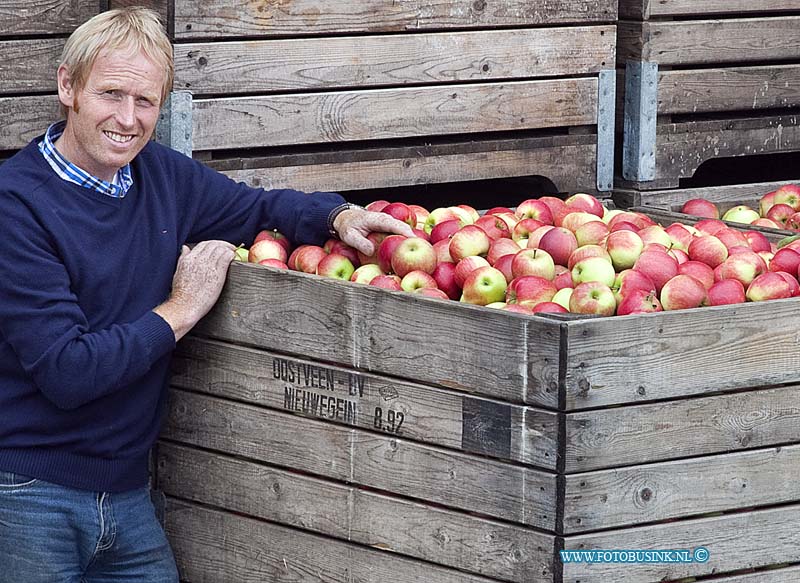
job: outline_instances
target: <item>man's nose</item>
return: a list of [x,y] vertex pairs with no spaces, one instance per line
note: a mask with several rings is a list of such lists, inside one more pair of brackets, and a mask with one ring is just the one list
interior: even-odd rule
[[128,128],[132,127],[135,122],[135,100],[130,96],[125,96],[120,102],[117,111],[117,118],[121,126]]

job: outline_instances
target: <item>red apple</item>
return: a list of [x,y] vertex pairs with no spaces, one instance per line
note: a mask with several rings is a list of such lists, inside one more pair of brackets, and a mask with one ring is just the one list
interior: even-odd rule
[[412,292],[422,296],[438,299],[448,300],[450,299],[445,292],[437,288],[423,287],[412,290],[414,291]]
[[672,223],[664,229],[672,241],[672,248],[676,248],[686,251],[694,236],[693,232],[686,226],[680,223]]
[[774,198],[774,204],[780,204],[785,203],[792,207],[796,211],[800,211],[800,186],[793,184],[788,184],[780,187],[775,191]]
[[449,239],[444,239],[436,242],[433,246],[436,253],[436,257],[437,263],[455,263],[450,255],[449,248]]
[[544,224],[553,224],[553,214],[547,204],[537,199],[527,199],[519,204],[516,208],[515,215],[520,219],[525,219],[529,218],[534,219]]
[[746,293],[746,298],[750,301],[763,301],[773,299],[791,298],[792,290],[788,282],[780,275],[774,272],[767,272],[760,275],[753,280],[747,288]]
[[631,269],[626,269],[617,274],[612,290],[618,303],[633,290],[642,290],[656,294],[656,289],[655,285],[649,277],[642,272]]
[[408,273],[415,270],[420,270],[429,274],[432,273],[437,264],[436,257],[436,253],[429,242],[417,237],[410,237],[402,241],[397,247],[391,257],[391,268],[394,273],[402,278]]
[[258,263],[265,259],[275,259],[284,263],[287,263],[288,255],[286,249],[278,240],[271,238],[262,238],[251,246],[248,253],[248,261],[252,263]]
[[791,297],[795,297],[800,295],[800,285],[797,279],[792,275],[786,272],[778,271],[777,274],[783,277],[785,281],[789,284],[791,291]]
[[606,241],[606,249],[614,267],[617,271],[632,268],[636,261],[643,251],[644,245],[642,240],[636,232],[625,230],[619,230],[608,234]]
[[728,258],[728,249],[722,241],[713,235],[697,236],[690,244],[688,249],[688,253],[690,260],[700,261],[714,268]]
[[288,269],[288,265],[280,260],[274,259],[264,259],[260,261],[257,264],[269,267],[280,269]]
[[723,280],[717,282],[708,289],[708,298],[710,306],[715,306],[742,303],[746,302],[745,290],[741,283],[737,280],[733,279]]
[[279,242],[285,249],[288,255],[292,249],[292,245],[288,238],[276,229],[271,230],[261,230],[256,236],[252,244],[254,244],[264,239],[272,239]]
[[393,254],[397,248],[407,237],[397,234],[385,236],[380,243],[377,254],[378,264],[384,273],[389,273],[392,269],[391,263]]
[[505,238],[501,238],[493,241],[490,245],[486,258],[492,266],[498,258],[504,255],[515,254],[520,250],[520,246],[516,242],[511,239]]
[[791,248],[785,247],[778,250],[774,255],[769,264],[769,271],[782,271],[793,274],[797,273],[800,266],[800,253]]
[[533,313],[568,313],[568,310],[559,304],[552,302],[543,302],[535,305],[532,310]]
[[555,276],[555,264],[550,254],[541,249],[522,249],[514,255],[511,266],[512,270],[512,274],[514,278],[524,275],[535,275],[552,280]]
[[720,229],[724,229],[729,227],[722,221],[717,219],[704,219],[695,223],[694,228],[703,233],[709,235],[715,235]]
[[566,266],[568,262],[570,254],[578,247],[578,243],[574,234],[566,228],[562,227],[555,227],[543,234],[538,244],[538,249],[545,251],[552,257],[554,263]]
[[700,217],[715,219],[719,219],[720,215],[719,210],[716,204],[705,199],[699,198],[687,200],[681,208],[681,212],[687,214]]
[[454,275],[457,286],[462,289],[467,276],[473,271],[481,267],[489,266],[488,262],[485,258],[478,256],[469,256],[456,263]]
[[355,269],[351,261],[346,257],[338,253],[331,253],[322,258],[317,265],[316,274],[321,276],[349,281],[353,274]]
[[416,224],[414,228],[424,230],[424,225],[426,220],[430,213],[427,209],[419,205],[413,204],[408,204],[409,208],[413,211],[416,217]]
[[758,253],[765,251],[769,252],[771,248],[769,240],[763,233],[756,231],[746,231],[745,236],[752,250]]
[[438,263],[432,274],[438,288],[442,290],[451,300],[459,300],[461,293],[461,287],[457,284],[455,276],[456,266],[453,262]]
[[620,301],[617,307],[616,313],[620,316],[634,314],[658,312],[663,310],[661,304],[654,291],[650,291],[641,289],[634,289],[625,295]]
[[554,219],[557,213],[566,206],[563,200],[559,198],[551,196],[541,196],[538,200],[543,203],[547,205],[550,210],[552,216]]
[[451,219],[440,222],[434,225],[429,234],[429,241],[434,244],[441,240],[447,239],[448,241],[461,227],[461,223],[456,219]]
[[366,205],[365,209],[369,211],[376,212],[380,212],[384,208],[390,204],[390,202],[385,200],[380,199],[380,200],[373,201]]
[[592,244],[599,245],[603,243],[609,234],[608,226],[602,221],[594,220],[596,221],[590,221],[579,226],[574,233],[579,247]]
[[524,239],[527,240],[530,236],[530,234],[540,227],[546,225],[538,220],[530,218],[524,218],[517,222],[517,223],[512,230],[511,237],[514,241],[518,242]]
[[368,284],[376,277],[380,275],[385,275],[377,264],[373,263],[369,263],[356,268],[350,279],[352,282],[364,284]]
[[606,316],[610,316],[614,314],[616,310],[616,300],[609,286],[597,281],[592,281],[579,284],[572,291],[569,301],[569,310],[571,313],[588,314],[594,314]]
[[420,270],[412,270],[404,275],[401,279],[401,287],[404,291],[411,292],[421,288],[437,288],[438,286],[436,281],[431,274]]
[[564,200],[565,206],[578,210],[590,213],[602,218],[605,212],[605,210],[601,202],[595,197],[589,194],[583,193],[576,193]]
[[687,275],[694,277],[703,284],[706,289],[708,289],[715,283],[714,273],[713,269],[705,263],[691,260],[678,265],[678,274]]
[[659,293],[666,282],[673,277],[678,274],[678,264],[675,258],[663,252],[655,251],[644,251],[638,259],[633,269],[641,272],[651,280]]
[[357,250],[338,239],[330,238],[323,244],[323,248],[328,254],[337,253],[343,255],[348,258],[355,267],[361,266],[359,255]]
[[546,301],[551,301],[556,292],[558,291],[554,282],[550,280],[537,276],[522,276],[512,280],[508,285],[506,290],[505,301],[510,304],[524,302],[528,302],[531,307],[538,303]]
[[662,288],[659,297],[663,310],[667,311],[681,309],[687,309],[699,307],[707,304],[708,300],[706,288],[700,281],[690,275],[682,275],[680,274],[673,277],[666,282]]
[[402,290],[401,283],[401,278],[393,274],[389,274],[387,275],[381,275],[377,276],[370,281],[369,285],[389,290],[396,291]]
[[[584,259],[588,259],[590,257],[602,257],[611,263],[611,258],[607,250],[599,245],[586,245],[577,248],[571,253],[567,262],[566,267],[570,272],[574,268],[575,264]],[[558,268],[563,266],[556,264],[556,273],[559,273]]]
[[494,215],[487,214],[477,219],[474,224],[484,230],[490,239],[494,240],[511,237],[511,233],[505,221]]
[[729,256],[723,263],[718,266],[720,279],[735,279],[739,281],[746,287],[759,275],[767,271],[767,266],[761,257],[757,254],[751,251],[740,253],[736,253]]
[[296,270],[311,274],[316,274],[318,264],[328,255],[322,247],[309,245],[299,251],[295,259]]
[[374,264],[378,264],[378,252],[381,242],[390,234],[377,232],[370,232],[366,237],[373,245],[373,252],[371,255],[367,255],[358,250],[357,252],[358,260],[360,265],[373,263]]
[[462,288],[462,295],[460,301],[467,303],[485,306],[490,303],[503,301],[507,285],[504,275],[498,270],[490,266],[485,266],[472,271],[467,277]]
[[773,205],[766,214],[765,218],[769,219],[780,225],[781,227],[785,227],[789,218],[796,212],[792,207],[784,203]]
[[495,262],[491,265],[502,272],[506,278],[507,282],[510,282],[513,278],[512,266],[514,255],[510,254],[502,256],[495,260]]
[[490,246],[491,240],[484,230],[475,225],[466,225],[452,235],[450,239],[449,250],[451,257],[457,262],[468,256],[486,256]]
[[534,232],[530,233],[525,246],[528,248],[538,248],[540,241],[543,235],[556,227],[549,225],[545,225],[538,228]]

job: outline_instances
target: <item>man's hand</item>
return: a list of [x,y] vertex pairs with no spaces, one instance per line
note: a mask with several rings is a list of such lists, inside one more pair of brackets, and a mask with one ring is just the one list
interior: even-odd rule
[[338,214],[333,223],[334,229],[342,241],[366,255],[372,255],[375,251],[373,243],[365,237],[371,232],[395,233],[409,237],[415,236],[409,225],[385,213],[368,211],[357,208],[351,208]]
[[177,342],[211,309],[218,299],[226,279],[228,267],[235,257],[235,247],[230,243],[212,240],[202,242],[191,249],[184,245],[173,279],[171,295],[168,300],[153,310],[172,327]]

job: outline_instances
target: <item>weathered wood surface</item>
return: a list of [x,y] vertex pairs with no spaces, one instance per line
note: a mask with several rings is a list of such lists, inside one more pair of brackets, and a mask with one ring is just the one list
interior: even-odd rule
[[458,0],[414,0],[399,2],[392,0],[363,0],[359,2],[339,2],[335,0],[294,0],[290,2],[249,2],[237,4],[234,8],[224,0],[209,0],[199,3],[192,0],[176,0],[174,8],[175,35],[177,39],[331,34],[378,32],[424,31],[428,30],[533,26],[569,23],[614,22],[617,16],[617,0],[551,0],[544,3],[521,0],[490,1]]
[[790,386],[758,390],[626,407],[618,407],[571,413],[566,416],[564,470],[567,474],[666,460],[714,454],[800,442],[800,386]]
[[[181,342],[173,362],[172,384],[177,387],[323,419],[473,453],[519,462],[552,470],[556,469],[558,421],[557,413],[472,396],[391,378],[345,369],[311,360],[301,359],[229,344],[189,337]],[[342,415],[336,405],[342,399],[353,408],[353,415]]]
[[565,322],[568,353],[565,375],[566,409],[571,410],[699,395],[716,392],[800,381],[800,353],[796,348],[799,340],[800,316],[796,298],[699,309]]
[[[205,150],[331,142],[419,137],[423,136],[545,128],[597,124],[598,85],[596,77],[568,79],[410,88],[350,91],[253,97],[198,99],[193,103],[193,150]],[[398,112],[409,112],[408,116],[398,116]]]
[[[651,583],[676,580],[682,577],[726,573],[749,568],[800,561],[800,531],[796,528],[800,517],[800,505],[789,505],[770,509],[705,518],[672,522],[664,524],[565,537],[565,549],[572,550],[617,549],[694,549],[701,546],[708,549],[710,559],[704,563],[678,564],[602,564],[572,563],[564,565],[563,583],[606,583],[619,580],[620,573],[624,573],[624,583]],[[761,583],[772,579],[756,577],[754,581]]]
[[28,96],[0,97],[0,150],[10,150],[22,148],[29,143],[31,139],[44,133],[48,126],[60,117],[58,97],[54,94],[44,96]]
[[162,23],[168,28],[169,18],[169,10],[172,0],[107,0],[109,9],[126,8],[124,7],[140,6],[148,8],[157,12]]
[[[800,464],[800,445],[779,447],[607,470],[570,476],[565,478],[564,532],[568,534],[661,521],[722,511],[730,511],[750,507],[767,506],[800,501],[800,486],[797,481]],[[800,429],[794,438],[800,441]]]
[[620,208],[639,207],[656,208],[678,212],[686,201],[697,198],[704,198],[716,203],[722,208],[729,208],[738,204],[754,204],[764,195],[777,189],[782,185],[800,182],[800,170],[797,179],[793,180],[708,187],[676,189],[652,191],[642,191],[619,189],[614,191],[613,197],[615,202]]
[[229,457],[161,442],[158,452],[158,486],[165,494],[305,530],[401,554],[469,572],[512,582],[551,582],[553,577],[554,537],[517,526],[432,507],[339,483],[322,480]]
[[69,34],[82,23],[100,12],[103,8],[103,0],[0,0],[0,38],[8,36],[21,35],[30,35]]
[[591,74],[613,66],[615,59],[615,26],[594,26],[521,30],[510,33],[504,30],[464,32],[253,41],[175,44],[176,88],[190,90],[195,94],[233,94],[342,87],[361,87],[434,83]]
[[380,551],[283,526],[168,499],[165,529],[174,551],[182,580],[192,583],[262,583],[267,582],[318,583],[322,580],[331,583],[369,583],[381,581],[423,581],[431,583],[492,583],[490,579]]
[[12,94],[30,92],[56,91],[56,71],[65,40],[58,38],[49,38],[45,39],[9,41],[0,41],[0,94]]
[[[454,302],[442,301],[299,273],[273,270],[252,265],[234,264],[230,268],[226,285],[216,306],[194,329],[197,334],[294,355],[309,357],[371,372],[389,374],[423,383],[476,392],[487,386],[494,397],[507,401],[556,408],[558,403],[558,385],[560,324],[544,318],[520,316]],[[281,306],[279,315],[275,313],[275,306]]]
[[266,409],[174,389],[171,393],[171,403],[163,438],[318,475],[456,509],[465,510],[555,532],[556,478],[554,474],[404,440],[396,437],[373,433]]
[[797,40],[800,23],[800,16],[772,17],[664,22],[620,22],[618,26],[618,62],[623,64],[629,60],[655,62],[662,66],[757,62],[776,60],[800,59],[800,45]]
[[800,566],[782,567],[781,567],[744,574],[727,577],[722,577],[714,580],[714,583],[795,583],[800,580]]
[[656,17],[691,16],[716,15],[722,16],[727,15],[733,16],[745,13],[762,13],[792,11],[800,10],[800,1],[796,0],[704,0],[700,3],[696,0],[619,0],[619,18],[628,18],[641,20]]
[[739,67],[692,70],[664,71],[659,73],[658,88],[658,114],[699,113],[721,111],[741,111],[765,109],[800,107],[800,64],[751,67]]

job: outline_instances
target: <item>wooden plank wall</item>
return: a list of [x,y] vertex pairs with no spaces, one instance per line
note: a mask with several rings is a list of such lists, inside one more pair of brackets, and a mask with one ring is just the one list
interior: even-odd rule
[[622,186],[642,190],[676,188],[680,179],[692,177],[702,163],[708,159],[800,151],[800,135],[797,130],[800,107],[800,54],[796,34],[800,27],[800,0],[784,0],[692,2],[687,0],[621,0],[618,33],[618,66],[623,69],[627,61],[658,63],[656,157],[656,180],[641,182],[622,182]]
[[[562,190],[595,189],[596,141],[587,143],[585,132],[595,133],[598,98],[597,73],[614,63],[616,3],[608,0],[558,0],[543,7],[527,2],[392,2],[385,0],[357,3],[295,1],[274,5],[246,4],[232,12],[226,3],[176,0],[174,10],[176,88],[189,90],[195,95],[193,148],[205,159],[232,161],[246,159],[247,172],[222,168],[236,178],[277,187],[292,185],[314,190],[345,190],[532,175],[554,177]],[[527,140],[497,157],[495,143],[501,132],[527,138],[550,133],[567,139],[564,145]],[[303,148],[303,155],[275,160],[279,148]],[[449,147],[453,154],[435,154],[424,148],[440,143]],[[548,160],[570,160],[566,172]],[[411,159],[416,168],[399,165]],[[410,158],[404,150],[417,149]]]

